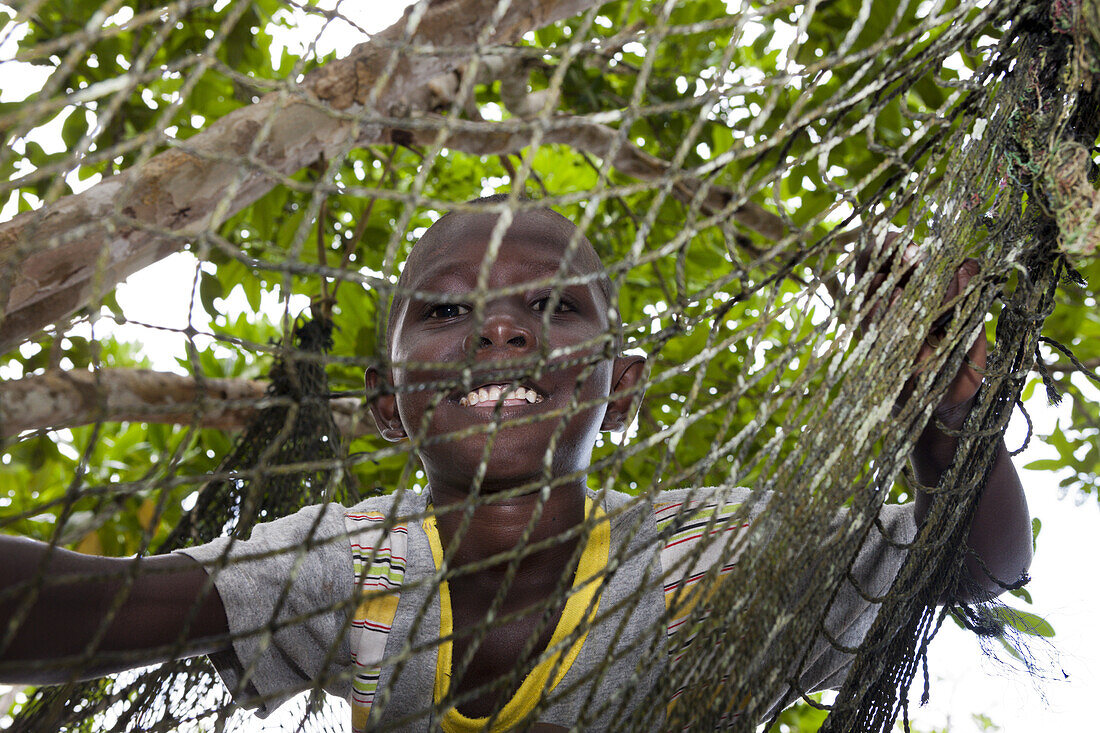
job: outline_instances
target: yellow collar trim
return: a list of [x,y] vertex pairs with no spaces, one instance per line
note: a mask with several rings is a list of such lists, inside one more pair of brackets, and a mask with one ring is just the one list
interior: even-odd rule
[[[535,707],[544,691],[552,691],[572,666],[587,638],[587,628],[573,643],[562,658],[561,644],[584,622],[586,628],[598,612],[600,577],[608,562],[610,539],[609,523],[601,507],[586,496],[585,515],[596,519],[579,562],[572,586],[574,592],[568,599],[547,648],[560,648],[541,662],[528,674],[512,697],[497,714],[491,728],[486,728],[490,718],[468,718],[452,706],[445,711],[440,722],[445,733],[471,733],[488,730],[492,733],[507,731],[520,725]],[[437,704],[447,696],[452,668],[452,642],[448,640],[438,647],[434,692],[434,699]],[[449,638],[454,631],[448,581],[440,583],[440,638]],[[443,552],[434,516],[430,516],[423,523],[436,567],[441,568]],[[556,666],[556,673],[548,685],[550,673]]]

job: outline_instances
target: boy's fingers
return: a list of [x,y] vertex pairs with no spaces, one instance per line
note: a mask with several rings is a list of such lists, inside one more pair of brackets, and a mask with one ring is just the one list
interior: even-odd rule
[[888,310],[893,308],[898,300],[901,296],[904,290],[900,287],[896,287],[891,295],[887,304],[887,308]]
[[[980,266],[976,259],[968,258],[958,268],[944,296],[943,303],[945,305],[958,298],[967,288],[970,282],[980,271]],[[954,305],[934,321],[930,332],[921,351],[922,355],[929,345],[929,340],[933,340],[933,347],[937,345],[947,331],[955,312]],[[982,329],[969,350],[968,354],[972,356],[981,352],[983,367],[986,347],[984,329]]]
[[956,272],[955,285],[955,296],[962,292],[968,287],[969,283],[980,271],[980,266],[976,259],[970,258],[966,258]]
[[[961,364],[936,411],[941,417],[949,415],[974,397],[982,382],[987,359],[988,345],[984,325],[980,325],[967,352],[967,359]],[[917,375],[929,367],[947,332],[956,309],[953,305],[934,320],[917,353],[912,376],[902,388],[895,409],[899,409],[912,395]],[[943,306],[950,304],[966,291],[972,279],[980,273],[980,266],[976,259],[967,259],[958,267],[949,283],[942,302]],[[891,307],[900,292],[898,288],[888,300]],[[907,265],[919,264],[919,260],[915,262],[908,261]]]
[[[898,232],[890,231],[883,236],[881,247],[886,254],[872,276],[867,289],[867,301],[872,304],[857,324],[857,330],[863,331],[867,323],[874,319],[880,308],[891,309],[898,299],[915,266],[923,260],[923,252],[918,245],[911,243],[899,255],[894,242],[902,235]],[[870,268],[873,256],[877,248],[872,246],[859,251],[856,256],[855,273],[857,281],[862,280]],[[899,259],[902,264],[902,273],[894,289],[890,294],[877,298],[876,295],[883,282],[887,280]]]
[[985,330],[984,323],[979,329],[976,337],[968,353],[968,357],[970,364],[979,369],[985,369],[988,349],[988,342]]
[[[988,349],[988,344],[984,324],[979,324],[967,353],[966,360],[962,363],[944,400],[937,409],[937,413],[949,412],[972,399],[980,387],[983,378]],[[954,298],[965,291],[973,277],[979,274],[980,266],[976,260],[968,259],[957,270],[953,286],[948,294],[949,298]]]
[[967,286],[974,273],[969,270],[965,261],[956,271],[949,285],[944,297],[944,303],[948,302],[956,298]]
[[[950,283],[942,301],[945,305],[955,299],[966,290],[972,278],[980,272],[980,266],[976,259],[968,258],[960,265]],[[933,321],[931,333],[941,336],[946,334],[947,328],[954,315],[954,307],[951,307]]]
[[928,254],[924,247],[916,242],[912,242],[906,246],[902,254],[902,261],[908,267],[914,267],[924,262],[927,258]]
[[[876,248],[873,244],[858,251],[856,257],[855,272],[857,280],[862,278],[870,267],[871,261]],[[888,250],[892,247],[894,240],[901,234],[892,231],[886,233],[882,241],[882,247]],[[893,256],[887,256],[885,262],[879,266],[877,273],[885,276],[889,271],[892,264]]]

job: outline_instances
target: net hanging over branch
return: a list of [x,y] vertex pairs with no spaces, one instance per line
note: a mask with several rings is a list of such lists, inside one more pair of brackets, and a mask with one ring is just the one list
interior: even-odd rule
[[[888,730],[908,712],[909,692],[934,634],[951,614],[982,634],[1004,634],[1004,614],[970,584],[1019,587],[966,549],[972,519],[998,464],[1002,433],[1026,383],[1059,291],[1095,253],[1100,17],[1093,2],[843,0],[829,3],[471,0],[416,2],[386,29],[344,4],[214,1],[61,3],[39,0],[6,12],[0,68],[46,71],[26,100],[0,105],[3,222],[0,226],[0,429],[5,441],[0,528],[47,543],[29,578],[0,590],[0,670],[31,670],[34,683],[7,713],[13,730],[349,730],[662,730],[755,729],[794,703],[829,709],[822,731]],[[37,664],[12,658],[45,599],[87,586],[92,573],[110,590],[100,624],[78,650]],[[177,625],[154,653],[110,646],[151,583],[184,597]],[[958,443],[916,519],[912,502],[921,481],[908,463],[930,424]],[[128,303],[116,286],[155,262],[186,285],[184,302]],[[968,368],[984,377],[965,419],[937,412]],[[92,556],[158,556],[88,570],[64,548]],[[223,609],[224,633],[204,637],[211,608]],[[991,340],[984,367],[972,361],[982,328]],[[500,507],[523,507],[523,521],[505,526]]]

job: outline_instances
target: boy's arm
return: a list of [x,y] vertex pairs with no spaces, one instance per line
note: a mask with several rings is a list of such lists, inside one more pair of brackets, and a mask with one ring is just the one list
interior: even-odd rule
[[[971,524],[968,540],[969,552],[965,562],[971,579],[982,593],[963,595],[958,600],[966,602],[985,600],[1004,591],[1005,587],[1019,581],[1029,567],[1032,559],[1032,538],[1029,512],[1020,480],[1002,439],[998,446],[994,464]],[[925,486],[935,486],[953,457],[957,441],[931,423],[920,436],[911,456],[918,481]],[[915,499],[916,518],[919,525],[926,515],[930,504],[930,496],[919,490]],[[966,402],[956,423],[944,420],[948,427],[958,429],[971,404]]]
[[[1002,593],[1005,585],[1016,583],[1029,568],[1032,557],[1032,539],[1030,518],[1022,485],[1002,439],[998,447],[994,464],[977,506],[968,537],[969,551],[965,563],[977,591],[957,599],[965,602],[980,601]],[[986,364],[987,344],[985,330],[981,329],[964,362],[929,424],[925,428],[914,447],[911,458],[917,479],[922,486],[935,487],[954,457],[957,439],[946,434],[937,423],[941,423],[950,430],[959,430],[968,414],[982,380],[981,372]],[[964,290],[978,270],[976,261],[968,260],[957,272],[946,298],[951,299]],[[919,525],[925,519],[931,502],[929,495],[918,490],[915,500],[916,519]],[[918,362],[932,356],[933,347],[926,341],[918,357]]]
[[[139,558],[110,558],[84,555],[23,538],[0,535],[0,684],[56,684],[99,676],[180,657],[216,652],[229,647],[227,618],[217,590],[207,584],[208,573],[196,562],[181,554]],[[123,598],[115,613],[110,613],[121,593]],[[35,600],[28,610],[25,604],[31,594]]]

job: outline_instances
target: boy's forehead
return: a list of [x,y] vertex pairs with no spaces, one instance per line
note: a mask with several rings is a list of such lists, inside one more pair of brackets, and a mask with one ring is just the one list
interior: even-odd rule
[[[429,278],[438,271],[461,266],[475,270],[481,268],[483,257],[499,221],[497,213],[452,213],[436,222],[415,245],[406,262],[401,279],[414,288],[416,283]],[[551,212],[535,210],[517,213],[503,236],[497,258],[521,252],[527,265],[550,264],[555,269],[559,267],[573,237],[580,237],[573,245],[569,270],[577,275],[603,271],[602,263],[589,242],[565,219]]]

